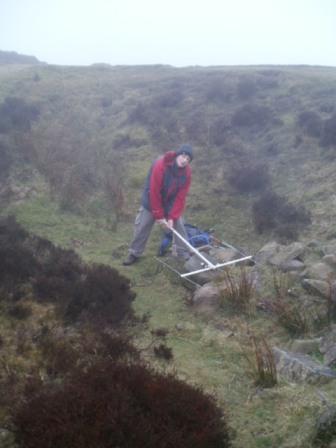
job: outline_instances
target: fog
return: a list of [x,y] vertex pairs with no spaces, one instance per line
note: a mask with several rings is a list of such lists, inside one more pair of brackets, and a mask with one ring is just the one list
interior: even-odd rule
[[53,64],[72,65],[86,65],[102,62],[113,64],[168,64],[176,66],[203,65],[284,64],[336,65],[336,52],[334,46],[336,39],[336,2],[332,0],[234,0],[209,0],[205,1],[189,0],[78,0],[0,0],[0,50],[11,51],[35,56],[40,60]]

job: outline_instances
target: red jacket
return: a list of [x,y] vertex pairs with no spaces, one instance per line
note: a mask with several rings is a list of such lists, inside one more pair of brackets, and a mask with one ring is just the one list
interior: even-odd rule
[[162,218],[177,220],[183,214],[186,198],[191,182],[191,169],[189,165],[183,168],[179,168],[176,163],[176,152],[170,150],[162,157],[156,160],[153,164],[148,174],[145,187],[142,198],[142,204],[147,210],[151,211],[155,219],[164,219]]

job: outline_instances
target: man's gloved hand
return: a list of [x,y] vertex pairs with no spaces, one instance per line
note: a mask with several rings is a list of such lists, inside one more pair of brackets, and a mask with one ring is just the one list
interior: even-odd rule
[[173,220],[169,219],[168,221],[165,219],[159,219],[155,221],[165,230],[170,229],[173,227]]

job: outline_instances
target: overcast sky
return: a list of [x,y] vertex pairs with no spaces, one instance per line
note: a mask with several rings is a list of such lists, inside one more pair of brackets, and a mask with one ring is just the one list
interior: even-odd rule
[[35,56],[40,60],[53,64],[68,65],[85,65],[102,62],[113,64],[167,64],[178,66],[203,65],[286,64],[336,65],[336,0],[0,0],[0,50],[11,51]]

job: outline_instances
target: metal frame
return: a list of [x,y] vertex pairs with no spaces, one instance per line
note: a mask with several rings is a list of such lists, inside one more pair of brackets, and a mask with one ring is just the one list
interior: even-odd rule
[[179,272],[168,264],[158,258],[155,259],[177,274],[183,279],[187,280],[194,285],[200,288],[200,285],[194,281],[189,278],[190,277],[197,274],[208,271],[213,271],[221,268],[239,263],[248,260],[252,260],[253,257],[244,255],[242,252],[229,244],[222,241],[218,241],[222,247],[227,247],[235,250],[245,256],[240,258],[223,263],[218,263],[214,264],[200,253],[200,251],[194,247],[178,232],[174,228],[170,228],[174,235],[176,235],[202,262],[202,268],[191,272],[183,273]]

